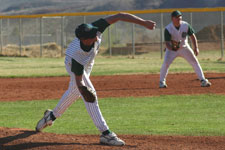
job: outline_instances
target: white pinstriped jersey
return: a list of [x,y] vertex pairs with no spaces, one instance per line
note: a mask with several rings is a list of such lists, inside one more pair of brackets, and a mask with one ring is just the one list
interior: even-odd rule
[[[85,51],[81,49],[80,42],[79,38],[75,38],[69,45],[66,51],[65,63],[67,72],[70,74],[70,81],[68,90],[64,93],[59,102],[53,111],[53,115],[54,114],[56,118],[60,117],[72,103],[76,101],[81,95],[77,87],[75,76],[73,72],[71,70],[71,66],[72,62],[71,58],[75,59],[77,62],[84,66],[85,72],[82,78],[84,82],[85,86],[92,88],[95,91],[94,87],[91,82],[89,78],[91,70],[94,64],[94,59],[98,52],[98,51],[101,41],[102,34],[99,31],[97,34],[97,40],[94,44],[94,46],[89,52],[85,52]],[[103,132],[109,129],[109,128],[106,123],[99,108],[98,101],[97,99],[94,103],[89,103],[85,101],[82,96],[82,98],[85,104],[87,110],[93,121],[95,125],[99,130],[101,132]]]
[[98,27],[97,37],[97,41],[94,44],[93,48],[89,51],[84,51],[81,47],[79,38],[75,38],[69,45],[66,51],[65,63],[66,69],[70,76],[70,79],[69,86],[68,90],[64,93],[59,102],[53,111],[53,115],[54,114],[56,118],[60,117],[73,102],[74,102],[81,96],[85,104],[87,110],[95,125],[99,130],[101,132],[103,132],[109,129],[103,117],[98,104],[98,99],[93,103],[89,103],[84,100],[78,89],[76,82],[76,76],[74,72],[72,70],[72,59],[76,60],[79,64],[83,65],[85,71],[83,75],[82,74],[82,79],[85,86],[92,88],[95,91],[94,87],[90,80],[89,76],[93,66],[95,57],[97,55],[99,48],[101,42],[102,34],[106,28],[110,25],[104,19],[100,19],[92,23],[94,26]]
[[179,42],[180,40],[181,44],[180,42],[180,47],[187,47],[188,45],[188,37],[187,39],[188,35],[187,37],[188,33],[188,23],[184,21],[182,21],[180,26],[179,30],[176,29],[172,22],[166,26],[166,28],[171,35],[171,40],[172,40]]
[[102,34],[99,32],[97,32],[97,40],[94,44],[94,46],[89,52],[83,51],[80,45],[80,40],[77,38],[74,39],[69,45],[67,49],[65,54],[70,57],[77,61],[79,63],[84,66],[85,70],[91,70],[94,64],[94,59],[98,52],[99,48],[99,47],[101,43]]

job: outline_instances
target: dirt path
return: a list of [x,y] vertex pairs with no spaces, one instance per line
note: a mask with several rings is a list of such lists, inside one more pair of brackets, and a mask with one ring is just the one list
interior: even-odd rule
[[[141,150],[147,149],[154,150],[213,150],[225,150],[225,137],[213,136],[206,137],[180,136],[162,136],[140,135],[119,135],[126,143],[126,145],[122,147],[113,147],[99,144],[99,135],[67,135],[48,133],[36,133],[35,131],[24,129],[6,128],[0,127],[0,150],[23,150],[21,149],[43,150],[47,149],[52,150],[84,150],[89,149],[98,150],[103,149],[122,150],[126,149]],[[225,94],[225,73],[215,74],[217,73],[210,73],[205,75],[212,83],[211,87],[204,88],[200,87],[200,83],[196,78],[196,74],[169,74],[167,81],[169,87],[166,89],[159,89],[158,86],[159,75],[155,74],[145,75],[134,75],[110,76],[92,77],[91,79],[97,91],[99,97],[116,97],[139,96],[151,96],[175,94],[197,94],[208,93]],[[0,101],[32,100],[59,99],[67,88],[69,80],[69,77],[54,77],[50,78],[20,78],[8,79],[0,78]]]
[[[98,97],[109,97],[146,96],[168,95],[175,94],[195,94],[210,93],[225,94],[225,73],[215,74],[217,73],[210,73],[205,76],[212,82],[212,86],[208,88],[201,88],[200,83],[195,74],[169,74],[167,79],[167,83],[169,87],[166,89],[159,89],[158,86],[159,74],[137,75],[123,75],[111,76],[91,77],[92,82],[95,87],[97,91]],[[12,78],[10,79],[0,78],[0,101],[30,100],[59,99],[66,90],[67,90],[69,81],[69,77],[50,77],[48,78]]]

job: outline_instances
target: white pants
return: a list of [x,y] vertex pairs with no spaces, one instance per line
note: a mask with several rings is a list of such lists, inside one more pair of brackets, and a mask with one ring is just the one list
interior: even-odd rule
[[[79,91],[76,84],[75,75],[72,71],[71,73],[72,58],[71,58],[68,56],[66,56],[65,61],[65,65],[66,69],[70,76],[70,81],[68,90],[66,91],[62,97],[53,111],[54,116],[57,118],[61,116],[70,105],[74,102],[81,96],[85,104],[87,110],[95,125],[99,130],[101,132],[103,132],[109,129],[103,117],[98,104],[98,99],[93,103],[89,103],[84,100]],[[87,86],[91,88],[95,91],[95,90],[89,78],[91,70],[85,70],[83,75],[83,79],[85,86]]]
[[176,57],[183,57],[188,63],[192,65],[193,68],[199,79],[200,80],[204,80],[205,78],[201,67],[192,49],[188,46],[188,47],[183,48],[177,51],[174,51],[166,49],[164,60],[164,61],[161,68],[160,73],[160,81],[166,81],[166,79],[168,72],[170,64],[171,64]]

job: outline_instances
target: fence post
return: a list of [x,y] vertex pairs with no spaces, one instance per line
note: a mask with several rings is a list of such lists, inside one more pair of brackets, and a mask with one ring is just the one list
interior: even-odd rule
[[132,57],[134,60],[135,52],[135,24],[132,24]]
[[112,52],[111,43],[111,31],[109,26],[108,28],[108,46],[110,57],[112,56]]
[[161,59],[163,59],[163,13],[161,13],[160,22],[161,20],[160,33],[160,45],[161,55]]
[[118,40],[117,36],[118,38],[117,33],[117,23],[114,24],[115,31],[114,35],[115,33],[115,39],[114,40],[116,43],[117,45],[117,38]]
[[3,46],[2,43],[3,45],[2,38],[2,19],[0,19],[0,40],[1,48],[0,46],[1,50],[0,48],[0,53],[1,55],[3,50]]
[[40,57],[42,57],[42,53],[43,41],[43,32],[42,34],[43,30],[42,32],[43,23],[43,19],[44,18],[40,17]]
[[223,28],[224,28],[223,25],[224,27],[223,22],[223,11],[221,11],[221,58],[223,58],[224,54],[224,36],[223,31],[224,33]]
[[22,18],[19,18],[19,45],[20,57],[22,54],[22,31],[23,33],[22,28]]
[[86,16],[83,16],[83,22],[86,23]]
[[62,16],[61,19],[61,58],[63,56],[64,50],[64,16]]
[[10,19],[8,17],[7,22],[7,26],[6,30],[7,36],[6,34],[5,38],[6,36],[5,41],[6,44],[9,43],[9,34],[7,33],[10,33]]
[[[193,26],[193,16],[191,11],[190,13],[190,24],[192,28]],[[189,43],[192,48],[192,43],[189,39]]]
[[193,16],[191,11],[190,13],[190,24],[192,27],[193,23]]

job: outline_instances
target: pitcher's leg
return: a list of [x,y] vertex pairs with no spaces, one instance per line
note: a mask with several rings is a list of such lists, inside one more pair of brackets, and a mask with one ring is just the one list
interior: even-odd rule
[[71,80],[70,83],[70,86],[69,88],[63,95],[55,108],[54,107],[53,113],[56,118],[60,117],[71,104],[75,102],[73,101],[76,101],[80,96],[79,90],[76,88],[71,88],[74,86],[72,85],[71,84],[74,84],[75,82]]
[[98,104],[98,100],[97,100],[93,103],[89,103],[85,101],[84,102],[87,110],[95,125],[101,133],[109,129],[109,128],[106,123],[106,122],[103,117]]
[[[103,132],[109,129],[109,128],[106,123],[105,119],[104,119],[99,107],[98,103],[98,99],[93,103],[89,103],[87,102],[82,98],[85,104],[87,110],[95,125],[101,133],[102,132]],[[95,90],[91,82],[86,73],[84,73],[83,78],[85,85],[86,86],[90,87],[91,88],[95,91]]]
[[70,82],[68,90],[66,91],[62,97],[53,111],[49,109],[48,109],[44,112],[44,116],[39,120],[36,126],[36,131],[40,131],[47,127],[47,126],[51,126],[56,118],[60,117],[65,111],[75,100],[79,98],[80,95],[76,86],[75,77],[75,76],[71,71],[71,58],[66,57],[65,60],[65,64],[67,72],[70,74]]
[[66,68],[66,69],[70,76],[70,81],[68,90],[64,93],[60,100],[55,108],[54,107],[53,113],[56,118],[60,117],[70,105],[80,97],[80,94],[76,84],[75,75],[72,71],[71,73],[71,58],[67,56],[65,60]]

